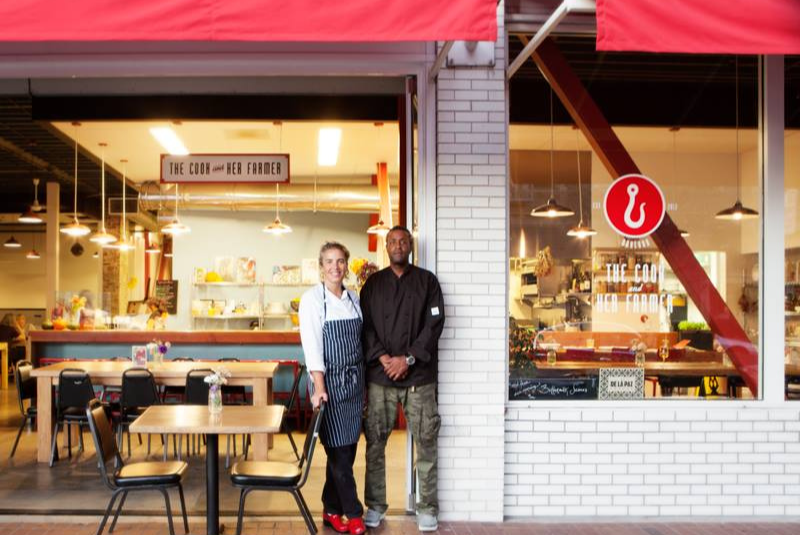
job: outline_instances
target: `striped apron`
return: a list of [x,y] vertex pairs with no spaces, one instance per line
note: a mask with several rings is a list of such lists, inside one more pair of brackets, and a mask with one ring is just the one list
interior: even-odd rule
[[329,447],[339,447],[357,443],[361,432],[364,397],[364,361],[361,343],[362,320],[360,310],[356,307],[359,317],[345,320],[327,320],[326,292],[323,285],[323,302],[324,306],[323,327],[323,357],[326,371],[324,377],[328,400],[320,433],[322,443]]

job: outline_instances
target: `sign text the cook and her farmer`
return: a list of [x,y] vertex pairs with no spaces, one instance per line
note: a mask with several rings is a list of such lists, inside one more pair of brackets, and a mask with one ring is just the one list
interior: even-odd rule
[[184,156],[167,155],[163,154],[161,158],[161,183],[230,183],[235,182],[258,183],[288,183],[290,178],[289,171],[289,154],[192,154]]

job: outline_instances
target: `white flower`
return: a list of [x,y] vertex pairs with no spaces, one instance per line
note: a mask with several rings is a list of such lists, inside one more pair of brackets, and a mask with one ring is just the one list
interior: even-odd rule
[[219,367],[221,368],[214,369],[213,373],[209,375],[204,378],[204,382],[216,386],[223,385],[227,384],[227,380],[231,375],[229,371],[224,367]]

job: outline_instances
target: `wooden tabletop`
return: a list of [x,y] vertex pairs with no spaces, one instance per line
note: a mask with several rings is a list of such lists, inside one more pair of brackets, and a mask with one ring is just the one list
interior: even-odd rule
[[[166,361],[160,364],[148,363],[147,367],[157,378],[185,378],[189,371],[195,369],[216,369],[224,367],[231,373],[231,380],[237,377],[254,377],[269,378],[273,377],[278,364],[272,361],[250,362],[204,362],[200,361],[188,362],[178,362]],[[61,362],[32,370],[31,377],[58,377],[61,370],[69,368],[85,370],[91,377],[114,377],[121,376],[124,371],[134,368],[132,361],[109,361],[80,360]]]
[[55,330],[30,330],[30,339],[32,343],[67,343],[82,344],[86,343],[109,344],[137,344],[144,345],[151,342],[154,337],[164,340],[169,340],[173,345],[192,344],[212,345],[216,344],[239,345],[300,344],[299,331],[265,331],[243,330],[209,331],[147,331],[125,330],[89,330],[85,331]]
[[207,406],[173,405],[157,405],[150,407],[130,425],[130,432],[135,433],[174,434],[228,434],[273,433],[279,432],[284,409],[283,405],[255,406],[224,406],[222,412],[214,416],[210,413]]
[[[735,367],[715,362],[647,362],[644,367],[645,375],[674,376],[729,376],[740,375]],[[535,362],[537,369],[544,371],[548,370],[569,371],[591,371],[606,368],[635,367],[632,362],[618,362],[610,361],[606,362],[588,361],[557,361],[554,365],[549,365],[545,362]]]

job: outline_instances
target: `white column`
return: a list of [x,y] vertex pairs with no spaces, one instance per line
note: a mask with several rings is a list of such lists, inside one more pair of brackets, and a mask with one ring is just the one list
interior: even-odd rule
[[46,295],[46,315],[54,308],[56,294],[59,290],[60,266],[59,228],[60,208],[60,186],[58,182],[48,181],[46,185],[46,256],[46,283],[45,287]]
[[761,285],[760,337],[763,360],[763,367],[760,376],[760,391],[765,402],[780,403],[784,401],[784,346],[785,342],[784,283],[785,240],[784,225],[784,56],[773,55],[759,57],[759,130],[758,161],[763,187],[761,213],[763,220],[761,239],[760,277]]

